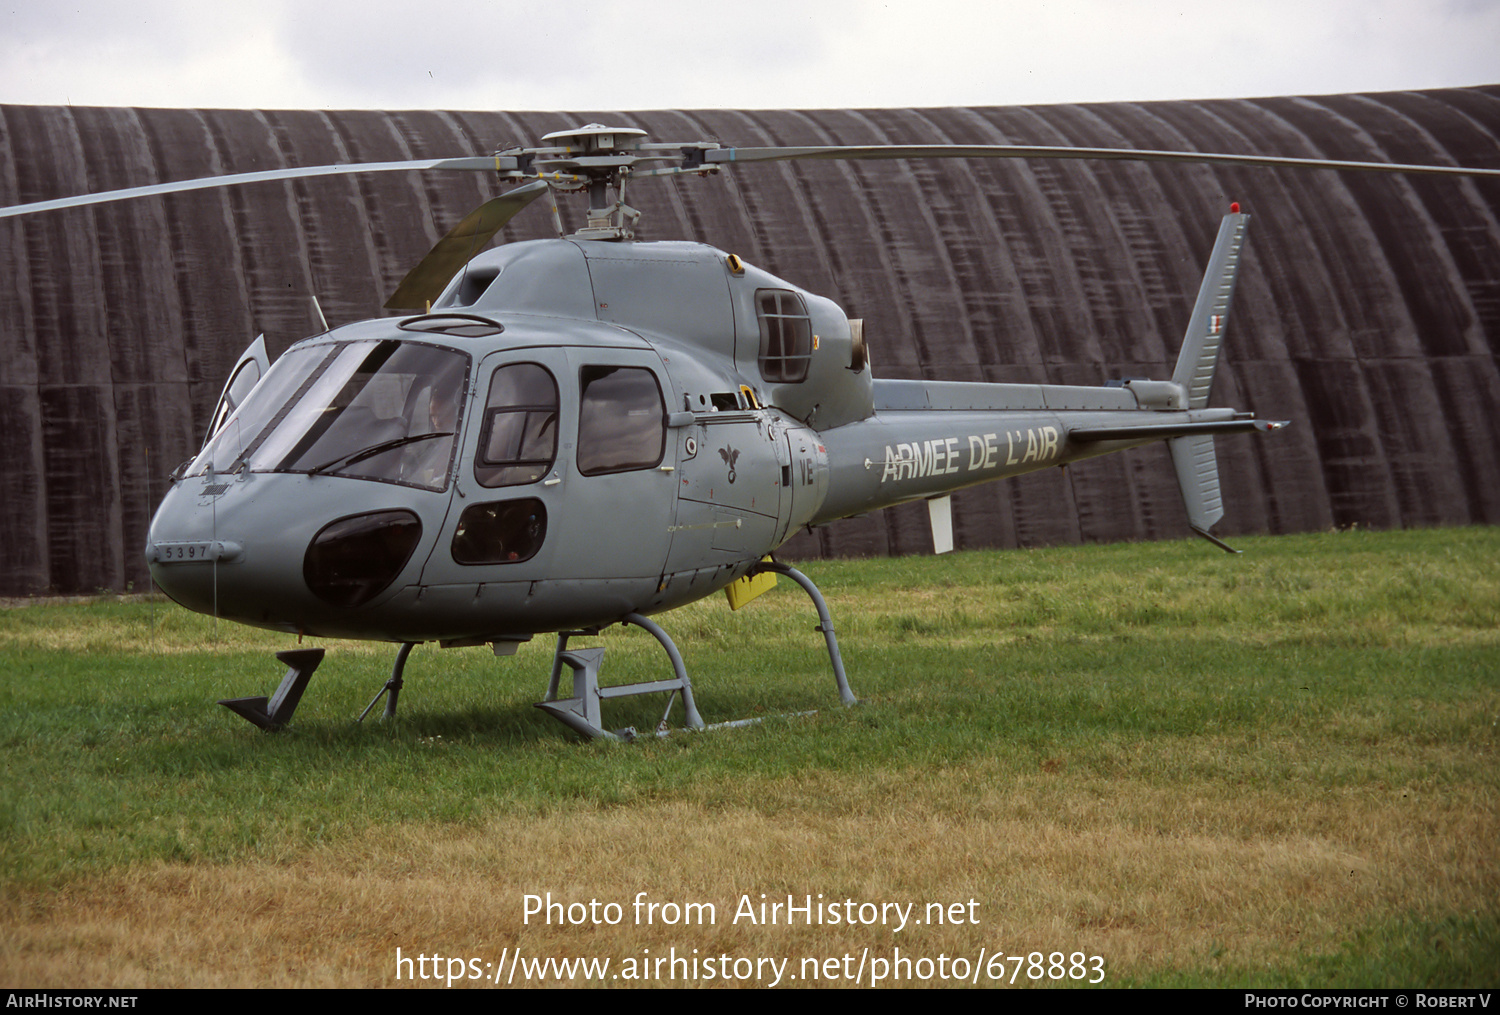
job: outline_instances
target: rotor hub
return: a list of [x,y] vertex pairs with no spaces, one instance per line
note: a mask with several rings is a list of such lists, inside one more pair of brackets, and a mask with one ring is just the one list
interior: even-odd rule
[[[701,152],[719,146],[715,143],[701,142],[689,145],[649,143],[646,130],[593,123],[581,127],[559,130],[543,136],[543,147],[507,149],[497,154],[497,160],[510,160],[515,167],[513,178],[534,177],[546,182],[552,189],[565,192],[589,191],[589,207],[586,226],[571,235],[583,239],[632,240],[640,212],[624,203],[625,182],[632,175],[652,176],[691,172],[706,174],[716,172],[718,167],[705,165]],[[661,165],[676,162],[678,166]]]

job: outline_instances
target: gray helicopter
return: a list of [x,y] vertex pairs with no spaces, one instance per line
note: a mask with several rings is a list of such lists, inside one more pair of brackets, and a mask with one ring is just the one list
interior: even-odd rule
[[[1129,378],[1101,387],[873,379],[862,326],[832,302],[700,242],[635,242],[639,212],[625,203],[626,186],[651,177],[712,174],[739,163],[794,159],[973,158],[1091,158],[1500,176],[1497,170],[1127,150],[1001,146],[726,148],[712,142],[650,143],[642,130],[591,124],[485,157],[291,169],[174,183],[0,209],[0,217],[199,188],[336,173],[479,169],[520,185],[468,215],[412,270],[385,306],[411,313],[348,324],[295,344],[272,365],[259,339],[232,370],[200,453],[178,468],[151,525],[145,552],[156,584],[183,607],[254,626],[315,636],[400,642],[392,675],[364,713],[386,696],[385,715],[393,715],[413,645],[488,646],[503,656],[540,633],[558,635],[548,692],[540,706],[587,737],[630,735],[605,731],[600,703],[627,694],[681,694],[687,727],[703,728],[680,652],[652,616],[726,589],[736,607],[784,574],[813,599],[842,702],[853,703],[828,608],[812,581],[769,555],[802,528],[910,501],[927,501],[936,551],[952,549],[951,492],[970,486],[1165,440],[1194,532],[1228,550],[1210,531],[1224,515],[1213,438],[1286,426],[1208,404],[1249,217],[1233,205],[1224,218],[1170,379]],[[619,623],[641,626],[659,641],[672,663],[672,678],[624,685],[600,684],[601,648],[568,649],[569,639]],[[558,237],[482,250],[513,216],[540,197],[561,192],[587,196],[587,225],[566,236],[553,198]],[[323,649],[278,653],[289,669],[275,695],[221,702],[263,729],[289,722]],[[563,670],[571,671],[571,694],[559,696]]]

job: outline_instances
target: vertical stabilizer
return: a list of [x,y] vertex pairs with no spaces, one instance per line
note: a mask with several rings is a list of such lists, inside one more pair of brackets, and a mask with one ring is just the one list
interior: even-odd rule
[[1206,408],[1235,285],[1240,253],[1250,215],[1239,213],[1237,203],[1224,218],[1193,310],[1172,380],[1186,388],[1189,409]]
[[1190,525],[1195,532],[1226,550],[1231,549],[1208,531],[1225,515],[1212,435],[1195,436],[1171,438],[1168,443],[1175,471],[1183,497]]
[[[1239,212],[1237,203],[1223,219],[1188,326],[1172,380],[1185,390],[1188,409],[1206,409],[1235,286],[1241,251],[1249,216]],[[1209,529],[1225,515],[1212,435],[1175,437],[1167,441],[1192,531],[1229,552],[1237,552],[1212,535]]]

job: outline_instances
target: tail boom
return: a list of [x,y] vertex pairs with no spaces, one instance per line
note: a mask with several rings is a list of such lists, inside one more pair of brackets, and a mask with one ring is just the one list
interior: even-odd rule
[[1192,531],[1228,550],[1209,530],[1225,515],[1212,438],[1219,435],[1275,431],[1288,423],[1257,419],[1230,409],[1207,406],[1230,308],[1248,219],[1235,205],[1222,221],[1171,380],[1134,379],[1101,387],[906,380],[874,381],[874,417],[823,432],[831,468],[838,476],[813,524],[915,500],[928,499],[936,550],[951,547],[951,514],[946,495],[962,488],[1159,441],[1167,441]]

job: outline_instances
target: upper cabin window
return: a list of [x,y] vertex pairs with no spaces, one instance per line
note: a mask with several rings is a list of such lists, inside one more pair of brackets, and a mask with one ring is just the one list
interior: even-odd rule
[[797,383],[806,379],[812,351],[811,323],[802,300],[795,292],[782,290],[758,290],[756,296],[761,338],[759,365],[762,376],[769,383]]
[[494,371],[490,384],[475,471],[476,480],[484,487],[516,486],[537,482],[551,469],[556,456],[559,403],[558,388],[551,373],[537,363],[520,363],[502,366]]
[[597,475],[656,467],[662,460],[665,448],[666,412],[660,386],[653,372],[644,368],[609,366],[584,366],[580,372],[580,412],[577,459],[580,474]]

